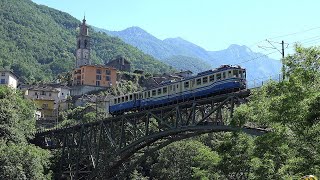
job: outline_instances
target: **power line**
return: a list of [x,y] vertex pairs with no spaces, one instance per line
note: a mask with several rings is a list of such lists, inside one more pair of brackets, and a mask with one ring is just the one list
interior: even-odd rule
[[292,33],[278,36],[272,37],[267,39],[275,39],[289,36],[302,33],[308,32],[313,30],[320,29],[320,27],[315,27],[313,28],[312,28],[305,30]]

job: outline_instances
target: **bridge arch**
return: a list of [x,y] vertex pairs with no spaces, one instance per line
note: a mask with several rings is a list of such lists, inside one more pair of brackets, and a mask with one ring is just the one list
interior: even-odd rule
[[[57,149],[61,149],[60,165],[59,172],[56,173],[56,177],[68,176],[77,179],[81,178],[90,179],[99,176],[101,172],[107,172],[108,177],[114,177],[120,172],[119,169],[126,169],[126,163],[134,154],[147,147],[152,146],[153,150],[163,147],[167,144],[178,140],[210,132],[230,132],[241,131],[255,135],[262,135],[265,131],[258,129],[254,129],[232,126],[230,126],[230,120],[232,117],[234,107],[244,102],[246,97],[249,95],[249,91],[243,91],[239,92],[227,94],[198,100],[185,102],[123,115],[105,119],[105,120],[59,129],[37,133],[33,143],[44,148]],[[158,141],[159,145],[155,145]]]

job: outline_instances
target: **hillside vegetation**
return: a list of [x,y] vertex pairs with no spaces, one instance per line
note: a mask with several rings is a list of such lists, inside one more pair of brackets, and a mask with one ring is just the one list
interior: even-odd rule
[[[0,5],[0,66],[11,69],[23,79],[27,81],[37,81],[41,80],[46,81],[52,80],[54,76],[60,73],[70,71],[74,66],[75,58],[74,53],[76,48],[75,44],[77,32],[77,28],[80,23],[80,21],[66,13],[44,6],[35,4],[29,0],[1,0]],[[89,33],[92,38],[92,56],[93,62],[101,64],[116,57],[118,55],[122,55],[132,62],[133,68],[142,69],[147,72],[155,73],[171,71],[170,67],[158,61],[152,57],[143,53],[138,49],[126,44],[121,40],[117,38],[108,36],[104,33],[97,33],[90,29]]]
[[212,69],[212,66],[206,62],[200,59],[186,56],[178,55],[179,56],[174,56],[167,58],[163,60],[162,61],[179,70],[189,70],[193,72],[193,73],[197,73],[202,72],[207,70]]

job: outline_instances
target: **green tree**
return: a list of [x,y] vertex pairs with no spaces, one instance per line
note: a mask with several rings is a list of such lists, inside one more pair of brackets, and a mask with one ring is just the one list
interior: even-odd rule
[[216,164],[220,161],[219,157],[217,153],[212,151],[206,146],[199,141],[191,140],[187,140],[183,141],[180,141],[173,143],[166,147],[160,150],[157,163],[155,163],[152,169],[152,173],[155,178],[162,179],[189,179],[210,178],[215,176],[216,169],[215,171]]
[[239,107],[235,112],[234,123],[244,124],[247,122],[253,122],[262,127],[269,127],[273,131],[267,135],[258,138],[256,142],[256,147],[254,151],[254,177],[277,179],[285,177],[292,178],[297,178],[307,174],[320,174],[320,136],[319,132],[320,122],[320,59],[320,49],[316,47],[304,48],[296,44],[296,52],[292,55],[287,56],[284,60],[286,71],[286,80],[279,83],[272,82],[253,92],[253,94],[250,98],[250,102]]
[[35,131],[35,116],[34,118],[35,107],[31,102],[23,98],[22,94],[4,86],[0,86],[0,158],[0,179],[51,179],[51,173],[49,170],[50,161],[49,160],[51,154],[47,151],[29,144],[28,140],[32,139]]
[[221,158],[219,165],[219,169],[224,177],[228,179],[248,179],[250,176],[252,163],[251,163],[253,156],[253,151],[254,145],[253,138],[243,133],[228,133],[228,137],[226,135],[223,141],[218,148],[218,152]]

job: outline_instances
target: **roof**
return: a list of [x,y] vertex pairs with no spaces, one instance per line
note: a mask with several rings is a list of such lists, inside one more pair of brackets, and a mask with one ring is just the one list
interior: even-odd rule
[[186,71],[181,71],[174,74],[178,74],[187,73],[192,74],[193,72],[189,70],[184,70]]
[[118,70],[116,68],[107,66],[105,65],[101,65],[95,64],[97,65],[83,65],[78,68],[74,68],[76,69],[74,70],[79,69],[83,67],[90,67],[103,68],[111,69]]
[[19,75],[18,77],[13,71],[9,70],[0,70],[0,72],[8,72],[12,74],[14,76],[15,76],[16,79],[19,79]]
[[58,90],[52,87],[48,86],[32,86],[26,89],[30,90],[39,91],[56,92],[60,92]]

